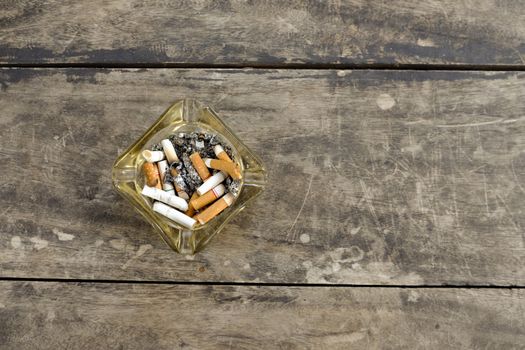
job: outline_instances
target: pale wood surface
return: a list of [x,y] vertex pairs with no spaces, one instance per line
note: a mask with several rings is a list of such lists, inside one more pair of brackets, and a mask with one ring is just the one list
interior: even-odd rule
[[[0,124],[1,175],[0,196],[0,270],[3,277],[18,277],[149,280],[411,285],[434,284],[470,285],[474,284],[523,285],[525,280],[524,211],[525,188],[525,83],[523,72],[333,71],[153,69],[149,70],[39,69],[4,69],[0,71]],[[227,123],[263,160],[270,174],[267,191],[227,226],[203,252],[190,259],[174,254],[111,188],[110,169],[114,159],[148,127],[176,97],[192,96],[213,105]]]
[[525,343],[525,297],[524,290],[448,289],[348,288],[248,287],[218,286],[44,283],[0,282],[0,342],[4,350],[46,349],[253,349],[520,349]]
[[232,1],[102,0],[20,0],[0,2],[0,63],[97,63],[101,64],[136,63],[280,65],[293,64],[423,64],[510,65],[523,66],[525,53],[525,8],[522,1],[481,0],[477,1],[438,0],[420,1],[416,0],[278,1]]

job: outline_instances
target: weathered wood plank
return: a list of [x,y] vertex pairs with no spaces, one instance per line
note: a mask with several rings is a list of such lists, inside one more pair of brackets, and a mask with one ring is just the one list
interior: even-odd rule
[[[302,283],[399,284],[482,284],[525,285],[524,213],[525,193],[525,81],[523,73],[380,71],[186,70],[1,69],[0,120],[1,183],[0,188],[0,268],[1,276],[115,279],[235,281]],[[175,255],[111,188],[110,169],[115,157],[137,138],[176,97],[193,96],[214,106],[233,129],[264,160],[269,172],[269,188],[252,206],[241,213],[202,253],[190,259]]]
[[0,63],[145,63],[278,65],[293,64],[393,64],[426,64],[523,65],[525,52],[525,7],[522,1],[391,0],[313,1],[225,1],[95,0],[87,2],[80,0],[20,0],[0,3]]
[[105,349],[109,348],[138,349],[283,349],[341,349],[356,348],[379,349],[519,349],[525,342],[525,296],[523,290],[451,289],[345,288],[251,287],[171,285],[84,284],[1,282],[0,288],[0,341],[3,349]]

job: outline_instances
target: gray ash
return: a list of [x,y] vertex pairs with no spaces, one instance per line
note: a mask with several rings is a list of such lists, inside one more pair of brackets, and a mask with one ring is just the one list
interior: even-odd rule
[[188,185],[193,191],[203,183],[197,171],[193,166],[188,154],[182,154],[182,163],[184,167],[180,173]]
[[[174,178],[169,172],[166,173],[165,182],[173,181],[187,193],[190,197],[203,182],[191,163],[189,156],[195,152],[198,152],[202,158],[216,158],[213,148],[216,145],[220,144],[231,158],[234,159],[231,148],[221,143],[216,135],[194,132],[190,133],[178,133],[167,137],[172,143],[181,162],[170,164],[170,168],[175,168],[179,174]],[[226,192],[230,192],[237,197],[240,187],[240,181],[229,178],[225,180]],[[160,143],[152,146],[152,150],[162,150]]]
[[229,177],[225,180],[225,183],[227,191],[228,192],[232,193],[235,197],[237,197],[239,192],[240,186],[240,180],[234,180]]
[[188,193],[192,193],[192,195],[194,191],[190,191],[189,187],[184,180],[184,177],[180,174],[175,177],[174,182],[177,186],[185,192]]

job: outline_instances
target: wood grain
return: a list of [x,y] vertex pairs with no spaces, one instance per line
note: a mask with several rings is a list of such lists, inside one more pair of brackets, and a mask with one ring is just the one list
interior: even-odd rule
[[525,5],[520,1],[480,0],[476,1],[436,0],[424,1],[412,0],[284,1],[138,0],[95,0],[87,2],[81,0],[3,1],[0,5],[0,63],[96,63],[100,64],[121,63],[150,64],[157,63],[188,64],[284,65],[291,64],[427,64],[510,65],[523,66],[525,53]]
[[525,342],[525,296],[523,290],[451,289],[343,288],[253,287],[217,286],[41,283],[1,282],[0,287],[0,339],[3,349],[61,349],[65,348],[86,349],[142,349],[342,349],[355,348],[380,349],[519,349]]
[[[0,103],[0,158],[2,162],[0,192],[0,270],[3,277],[157,280],[409,285],[474,284],[525,285],[524,213],[525,193],[525,74],[513,72],[263,70],[134,69],[130,70],[56,69],[2,69]],[[262,158],[270,174],[267,191],[228,225],[203,252],[194,257],[182,257],[170,251],[159,238],[111,188],[110,171],[114,159],[143,132],[177,97],[195,97],[214,106],[231,128]]]

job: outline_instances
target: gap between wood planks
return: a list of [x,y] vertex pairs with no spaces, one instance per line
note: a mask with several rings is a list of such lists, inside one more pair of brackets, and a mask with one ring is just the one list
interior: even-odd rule
[[392,285],[370,284],[340,284],[318,283],[266,283],[244,282],[223,282],[191,281],[158,281],[130,280],[92,279],[78,279],[56,278],[36,278],[14,277],[0,277],[0,283],[5,281],[30,282],[47,282],[101,284],[121,284],[174,285],[232,286],[261,287],[291,287],[326,288],[387,288],[391,289],[395,288],[402,289],[510,289],[525,289],[525,286],[517,285],[512,285],[506,286],[485,284],[473,285],[448,284],[444,285]]
[[134,68],[146,68],[150,69],[161,68],[200,69],[279,69],[302,70],[410,70],[419,70],[423,71],[432,70],[463,71],[525,71],[525,65],[481,65],[459,64],[378,64],[373,63],[367,64],[360,63],[338,64],[311,63],[305,64],[298,63],[284,64],[247,64],[239,63],[217,64],[183,63],[41,63],[35,64],[27,63],[0,63],[0,68],[102,68],[111,69]]

